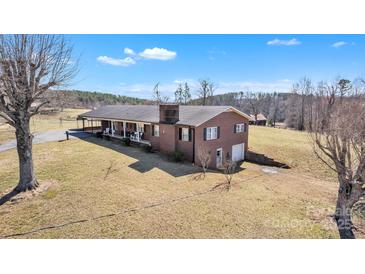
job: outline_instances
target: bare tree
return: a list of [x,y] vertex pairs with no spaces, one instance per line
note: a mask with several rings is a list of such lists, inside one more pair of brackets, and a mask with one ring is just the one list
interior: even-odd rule
[[[72,48],[67,44],[62,36],[52,35],[0,35],[0,116],[6,119],[9,124],[14,127],[16,131],[17,149],[19,160],[19,182],[14,191],[15,193],[36,188],[38,184],[34,171],[32,152],[32,144],[33,136],[30,131],[30,118],[39,113],[40,109],[48,102],[42,96],[50,88],[64,85],[71,80],[77,71],[75,63],[71,62],[72,54]],[[36,101],[39,103],[34,107]]]
[[236,166],[237,166],[236,162],[230,159],[226,159],[223,164],[223,172],[225,180],[224,182],[217,185],[212,188],[215,189],[220,188],[223,190],[227,190],[225,191],[231,190],[233,177],[236,171]]
[[257,123],[257,117],[260,112],[261,105],[260,94],[258,93],[251,92],[247,92],[243,95],[246,100],[248,104],[250,111],[255,118],[255,123]]
[[166,103],[169,102],[170,98],[167,96],[163,96],[160,91],[159,87],[159,83],[158,83],[154,86],[153,91],[153,99],[154,99],[156,104]]
[[206,146],[202,145],[199,147],[198,154],[198,158],[201,165],[204,177],[205,177],[206,172],[209,165],[211,161],[211,153]]
[[213,105],[214,101],[213,103],[214,97],[214,93],[216,89],[216,85],[212,82],[209,82],[208,89],[208,96],[209,104],[212,105]]
[[336,209],[334,216],[339,232],[340,238],[355,238],[353,231],[354,227],[352,221],[352,209],[364,196],[365,170],[365,100],[363,90],[355,89],[351,86],[349,81],[340,80],[334,84],[323,84],[319,85],[313,99],[311,128],[310,135],[313,141],[315,154],[321,160],[331,169],[336,172],[339,185],[337,198]]
[[207,105],[209,100],[209,98],[213,97],[215,89],[215,86],[213,82],[212,82],[208,79],[202,79],[198,81],[200,85],[198,92],[198,96],[201,100],[202,105]]
[[311,99],[312,101],[312,96],[314,88],[310,79],[305,76],[299,83],[293,85],[292,94],[288,103],[291,104],[288,108],[287,117],[287,122],[288,126],[293,127],[298,130],[302,131],[306,129],[311,127],[312,118],[310,117],[312,112],[307,108],[311,108],[312,104]]
[[281,98],[278,93],[274,92],[275,93],[271,96],[269,97],[271,98],[270,102],[269,115],[268,114],[269,120],[269,124],[274,127],[276,126],[276,123],[278,115],[280,102]]
[[65,90],[58,90],[60,91],[56,91],[56,100],[58,107],[59,105],[59,109],[62,113],[64,110],[64,109],[70,101],[70,93]]
[[226,187],[225,187],[228,191],[231,187],[231,185],[234,174],[236,170],[236,162],[232,161],[234,160],[228,159],[230,160],[226,160],[223,164],[224,170],[224,174],[226,181]]
[[168,103],[170,101],[170,97],[168,96],[163,96],[161,99],[160,103]]
[[185,105],[188,104],[191,99],[190,87],[189,86],[187,82],[185,82],[184,85],[183,93],[184,103]]
[[162,102],[162,98],[159,88],[159,83],[158,83],[154,86],[153,91],[153,98],[156,102],[158,104]]
[[181,83],[179,83],[177,88],[175,92],[175,103],[180,104],[182,104],[184,100],[183,88]]

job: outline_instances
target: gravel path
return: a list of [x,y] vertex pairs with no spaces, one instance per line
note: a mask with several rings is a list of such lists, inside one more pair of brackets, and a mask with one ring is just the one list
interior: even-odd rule
[[[34,134],[33,144],[37,144],[56,141],[65,140],[66,138],[65,130],[52,130],[54,131],[50,131],[39,133]],[[91,134],[86,132],[80,131],[69,131],[70,135],[70,139],[81,138],[86,138],[91,136]],[[6,151],[11,149],[16,148],[16,140],[13,140],[8,142],[1,145],[0,146],[0,152]]]

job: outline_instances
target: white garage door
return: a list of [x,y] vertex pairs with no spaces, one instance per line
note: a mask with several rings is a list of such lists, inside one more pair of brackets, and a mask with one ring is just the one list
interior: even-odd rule
[[244,143],[240,143],[242,144],[233,145],[232,148],[232,160],[235,161],[239,161],[244,159]]

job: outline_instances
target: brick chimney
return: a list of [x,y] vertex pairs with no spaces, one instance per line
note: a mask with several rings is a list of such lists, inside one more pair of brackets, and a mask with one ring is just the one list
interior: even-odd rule
[[161,104],[159,105],[160,123],[169,124],[173,124],[179,121],[179,105],[177,104]]

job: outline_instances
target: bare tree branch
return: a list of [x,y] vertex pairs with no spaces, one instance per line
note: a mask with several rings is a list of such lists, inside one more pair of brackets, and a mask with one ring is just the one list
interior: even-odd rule
[[[19,158],[19,183],[15,190],[16,192],[23,191],[39,186],[34,173],[32,154],[32,141],[33,137],[31,133],[29,124],[31,116],[36,115],[47,102],[41,100],[42,95],[48,90],[52,88],[66,85],[74,77],[77,72],[77,62],[72,62],[72,47],[67,44],[63,36],[55,35],[0,35],[0,116],[6,119],[10,125],[16,128],[17,149]],[[34,108],[34,104],[39,104],[35,107]]]

